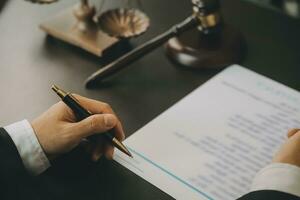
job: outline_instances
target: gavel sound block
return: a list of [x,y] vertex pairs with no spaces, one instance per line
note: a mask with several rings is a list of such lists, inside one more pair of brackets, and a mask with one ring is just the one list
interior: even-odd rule
[[220,10],[220,5],[218,0],[192,0],[194,12],[198,17],[200,22],[197,28],[189,30],[169,40],[165,46],[167,56],[175,63],[188,68],[218,68],[227,66],[234,63],[240,63],[244,55],[246,46],[245,41],[241,33],[229,25],[223,22]]

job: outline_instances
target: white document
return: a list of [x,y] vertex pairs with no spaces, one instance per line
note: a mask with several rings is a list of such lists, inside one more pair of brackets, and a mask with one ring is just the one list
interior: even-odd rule
[[226,69],[195,90],[128,138],[125,143],[133,154],[134,158],[132,159],[117,151],[114,158],[119,163],[176,199],[189,200],[230,200],[235,199],[248,192],[251,186],[252,179],[259,170],[270,163],[273,155],[286,138],[287,131],[292,128],[300,127],[300,93],[270,79],[239,66],[235,65]]

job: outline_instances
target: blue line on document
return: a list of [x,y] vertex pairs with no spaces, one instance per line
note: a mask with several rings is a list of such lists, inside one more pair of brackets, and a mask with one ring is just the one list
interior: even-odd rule
[[154,166],[158,168],[169,175],[170,176],[174,178],[175,179],[188,187],[193,190],[200,194],[209,200],[215,200],[209,196],[195,187],[179,177],[175,175],[169,171],[165,169],[159,165],[155,163],[154,162],[143,155],[141,153],[137,152],[131,148],[127,146],[128,149],[145,160]]
[[119,157],[117,158],[121,160],[124,162],[127,162],[125,163],[131,166],[142,173],[144,173],[141,169],[131,163],[124,159],[120,156],[117,154],[115,154],[115,157]]

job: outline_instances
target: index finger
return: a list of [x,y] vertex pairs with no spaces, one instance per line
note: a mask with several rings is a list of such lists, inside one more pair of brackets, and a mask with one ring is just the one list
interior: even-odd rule
[[84,107],[93,113],[98,114],[112,114],[116,116],[118,120],[118,122],[116,126],[113,129],[115,136],[118,140],[123,141],[125,138],[125,136],[122,125],[119,118],[118,117],[110,106],[110,105],[104,102],[99,101],[91,99],[75,94],[72,95],[81,103],[83,107]]

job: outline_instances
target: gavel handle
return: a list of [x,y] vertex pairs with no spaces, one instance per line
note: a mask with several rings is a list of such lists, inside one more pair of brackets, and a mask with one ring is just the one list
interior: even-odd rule
[[199,23],[198,19],[194,16],[190,16],[182,22],[174,26],[167,31],[137,47],[131,51],[125,54],[116,60],[100,69],[94,73],[89,77],[87,79],[84,86],[88,87],[94,83],[97,79],[97,81],[101,81],[106,78],[114,74],[127,66],[131,63],[139,59],[148,53],[160,46],[164,43],[169,39],[180,34],[181,33],[186,31],[199,25]]

